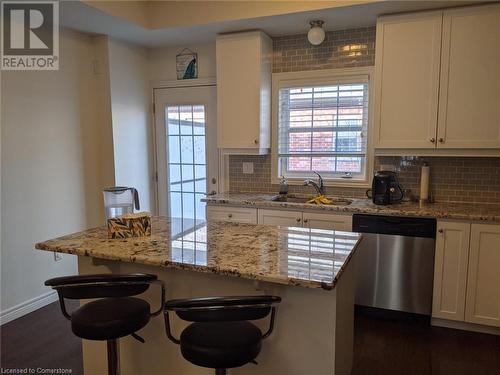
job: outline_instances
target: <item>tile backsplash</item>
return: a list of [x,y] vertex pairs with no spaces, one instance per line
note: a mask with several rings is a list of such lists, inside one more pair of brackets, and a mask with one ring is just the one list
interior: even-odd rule
[[326,33],[324,42],[318,46],[313,46],[308,42],[306,34],[295,35],[273,38],[273,73],[324,69],[373,66],[375,58],[375,27],[367,27],[365,28],[359,28],[335,31]]
[[[391,165],[398,174],[401,185],[415,194],[419,195],[420,168],[423,162],[427,162],[431,167],[430,192],[436,201],[477,202],[500,203],[500,158],[433,157],[375,157],[375,171],[382,165]],[[313,46],[308,43],[306,35],[296,35],[273,38],[273,73],[323,69],[369,66],[373,66],[375,57],[375,26],[330,32],[326,33],[325,41],[319,46]],[[279,185],[271,184],[271,156],[248,156],[230,155],[229,160],[229,192],[255,192],[278,193]],[[333,188],[327,188],[327,194],[360,198],[365,197],[365,188]],[[255,165],[253,174],[242,174],[242,162],[251,162]],[[312,189],[308,187],[292,185],[289,192],[298,193],[311,193]]]
[[423,162],[427,162],[430,167],[430,192],[436,201],[443,201],[489,203],[500,203],[500,158],[458,157],[376,157],[376,165],[387,164],[393,165],[399,176],[400,184],[407,189],[411,189],[414,194],[419,195],[420,177],[420,172]]
[[[423,163],[427,162],[430,167],[430,193],[436,201],[496,203],[500,204],[500,158],[444,157],[391,157],[383,156],[375,158],[375,170],[379,169],[381,165],[391,165],[398,174],[400,183],[404,189],[410,189],[412,193],[418,196],[420,181],[420,169]],[[229,158],[230,192],[255,192],[278,193],[279,185],[271,184],[271,156],[238,156],[234,155]],[[330,195],[363,198],[365,194],[366,188],[355,188],[329,187],[326,193]],[[291,185],[290,192],[297,193],[312,193],[312,188],[303,186]],[[242,162],[254,162],[254,174],[242,174]]]

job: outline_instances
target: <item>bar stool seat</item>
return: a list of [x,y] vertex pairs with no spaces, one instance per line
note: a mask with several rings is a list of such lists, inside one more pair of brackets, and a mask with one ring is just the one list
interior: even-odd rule
[[[180,345],[181,353],[186,360],[198,366],[215,369],[215,375],[227,375],[227,369],[243,366],[248,363],[254,363],[261,349],[262,341],[272,333],[274,326],[277,305],[282,301],[279,296],[261,295],[255,296],[240,296],[208,297],[172,300],[166,302],[164,313],[166,333],[168,338],[174,343]],[[169,311],[174,311],[180,319],[191,322],[181,333],[179,340],[172,334]],[[269,327],[265,333],[250,321],[263,319],[270,315]]]
[[[116,375],[120,374],[119,365],[119,350],[118,339],[125,336],[130,335],[142,343],[146,342],[136,333],[148,323],[151,317],[156,316],[162,313],[165,300],[165,290],[163,282],[157,279],[157,275],[137,273],[131,274],[101,274],[62,276],[45,281],[45,285],[51,287],[57,291],[62,314],[71,322],[71,328],[74,334],[83,339],[107,341],[108,375]],[[160,308],[150,313],[150,304],[143,299],[134,297],[144,293],[152,283],[160,284],[161,288],[161,303]],[[81,300],[86,299],[94,299],[70,313],[66,310],[65,299]]]
[[235,321],[233,322],[206,322],[194,323],[188,326],[182,333],[180,337],[180,346],[183,357],[190,362],[201,367],[216,368],[230,368],[242,366],[247,363],[252,362],[258,355],[261,349],[262,335],[261,331],[254,324],[244,321]]
[[79,337],[91,340],[105,340],[121,338],[132,334],[146,326],[150,319],[150,304],[143,299],[130,297],[124,297],[120,298],[108,298],[90,302],[82,306],[71,315],[71,327],[74,334]]

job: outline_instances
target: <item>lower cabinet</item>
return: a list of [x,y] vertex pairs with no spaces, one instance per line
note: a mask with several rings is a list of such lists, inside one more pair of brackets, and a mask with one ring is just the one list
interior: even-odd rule
[[460,321],[464,321],[467,276],[468,260],[469,253],[470,223],[443,222],[439,222],[436,239],[433,297],[433,304],[432,313],[433,317]]
[[472,224],[471,229],[471,235],[467,284],[467,290],[465,312],[465,319],[467,322],[500,327],[500,225],[478,224]]
[[211,220],[235,222],[266,225],[285,226],[294,226],[310,228],[346,231],[352,231],[352,216],[348,215],[328,214],[286,210],[258,209],[254,208],[234,207],[207,205],[207,218]]
[[348,231],[352,231],[352,215],[325,214],[321,214],[308,212],[303,212],[303,226],[309,228],[324,229],[331,230]]
[[433,317],[479,324],[500,327],[500,225],[486,224],[474,224],[454,222],[439,221],[436,242],[436,250],[434,276]]
[[263,209],[258,209],[258,224],[265,225],[273,225],[280,226],[278,225],[289,226],[302,226],[302,211],[273,210]]
[[240,222],[240,223],[257,224],[257,208],[228,207],[224,206],[215,206],[207,205],[207,219],[217,221]]

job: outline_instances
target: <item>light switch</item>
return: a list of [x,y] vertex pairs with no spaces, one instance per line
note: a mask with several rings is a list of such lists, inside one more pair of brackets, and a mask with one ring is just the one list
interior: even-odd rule
[[395,168],[396,169],[394,165],[388,164],[381,164],[379,170],[384,171],[391,171],[395,172]]
[[253,162],[243,162],[242,164],[243,174],[253,174]]

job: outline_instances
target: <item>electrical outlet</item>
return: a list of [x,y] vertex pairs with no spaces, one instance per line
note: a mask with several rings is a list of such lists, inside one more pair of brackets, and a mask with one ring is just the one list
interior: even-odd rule
[[243,174],[253,174],[254,171],[253,166],[253,162],[243,162],[242,164]]
[[54,261],[61,261],[62,259],[62,254],[57,252],[54,252]]

